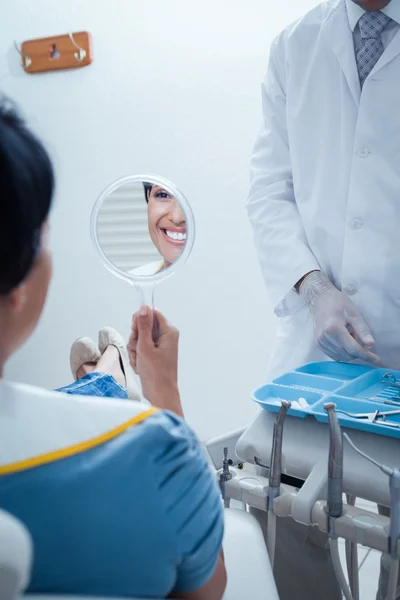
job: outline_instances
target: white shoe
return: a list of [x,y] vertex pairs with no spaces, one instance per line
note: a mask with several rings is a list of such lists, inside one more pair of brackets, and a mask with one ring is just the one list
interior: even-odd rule
[[120,356],[121,366],[125,376],[127,390],[129,398],[140,402],[142,399],[133,371],[130,365],[129,356],[126,343],[122,336],[114,329],[110,327],[105,327],[99,331],[99,349],[102,354],[110,344],[116,347]]
[[77,373],[81,366],[87,363],[96,363],[101,359],[101,354],[97,345],[92,339],[85,337],[78,338],[72,345],[70,352],[70,365],[72,374],[75,380],[77,380]]

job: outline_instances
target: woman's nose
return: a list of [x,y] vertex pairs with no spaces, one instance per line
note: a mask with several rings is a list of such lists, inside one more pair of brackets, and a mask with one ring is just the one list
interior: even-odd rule
[[185,220],[185,215],[182,209],[179,204],[175,199],[171,208],[170,214],[169,216],[172,222],[177,226],[181,226],[185,224],[186,218]]

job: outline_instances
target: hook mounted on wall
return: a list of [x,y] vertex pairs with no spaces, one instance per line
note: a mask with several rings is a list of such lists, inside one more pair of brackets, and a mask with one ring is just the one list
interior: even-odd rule
[[80,47],[75,41],[72,33],[68,33],[69,37],[75,48],[79,51],[74,53],[74,57],[78,62],[82,62],[86,57],[86,53],[87,54],[85,49]]
[[89,32],[78,32],[44,38],[29,40],[22,43],[21,49],[14,40],[14,45],[21,57],[21,64],[26,73],[32,74],[59,70],[81,68],[89,65],[92,61],[91,38]]
[[29,56],[24,56],[16,41],[14,41],[14,45],[18,53],[20,54],[22,63],[21,63],[23,67],[25,70],[29,69],[32,63],[32,62]]

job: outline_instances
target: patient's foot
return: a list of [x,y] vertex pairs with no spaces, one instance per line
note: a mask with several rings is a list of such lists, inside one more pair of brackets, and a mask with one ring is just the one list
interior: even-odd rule
[[72,344],[70,354],[70,361],[71,371],[75,379],[79,379],[91,372],[93,372],[94,368],[101,357],[101,354],[97,345],[91,338],[83,337],[78,339]]
[[[105,351],[112,352],[114,368],[116,368],[116,380],[123,385],[127,389],[129,398],[136,401],[142,401],[142,397],[132,369],[130,363],[129,355],[124,337],[111,327],[104,327],[99,332],[98,349],[105,354]],[[119,354],[119,364],[115,360],[115,349]],[[109,350],[111,346],[113,350]]]
[[85,363],[80,366],[76,373],[76,377],[78,381],[80,379],[82,378],[86,375],[95,371],[97,364],[93,362],[88,362],[90,363]]
[[95,368],[96,372],[101,372],[109,374],[113,376],[114,378],[121,386],[126,387],[126,379],[124,373],[122,369],[120,358],[120,354],[117,348],[113,345],[109,345],[106,349],[102,355]]

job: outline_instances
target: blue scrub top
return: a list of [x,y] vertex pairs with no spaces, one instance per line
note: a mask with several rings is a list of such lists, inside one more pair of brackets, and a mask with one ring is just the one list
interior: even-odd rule
[[60,453],[53,453],[4,468],[0,467],[0,507],[16,516],[26,525],[32,536],[34,544],[34,561],[29,593],[75,594],[101,596],[165,597],[173,590],[184,593],[199,589],[210,579],[216,567],[223,537],[223,514],[219,491],[210,470],[200,443],[185,422],[172,413],[148,411],[132,420],[132,424],[90,442],[72,447]]

